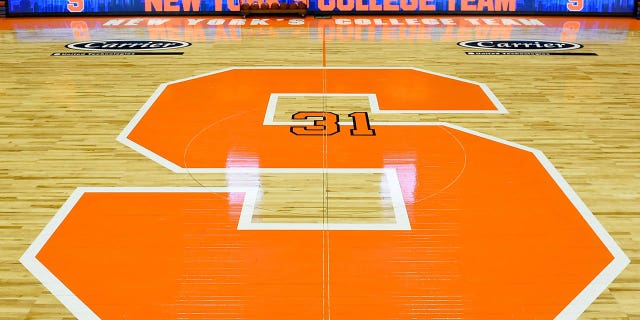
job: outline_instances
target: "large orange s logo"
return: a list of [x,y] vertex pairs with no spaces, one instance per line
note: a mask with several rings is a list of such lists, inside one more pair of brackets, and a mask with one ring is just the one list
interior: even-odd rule
[[[234,68],[162,85],[118,138],[121,142],[177,173],[223,173],[229,186],[212,188],[78,189],[22,260],[78,317],[112,319],[127,317],[230,319],[384,319],[449,318],[499,319],[510,318],[576,318],[629,261],[541,152],[451,124],[419,121],[420,114],[441,112],[496,113],[506,112],[485,85],[411,68]],[[277,184],[288,184],[285,175],[297,175],[313,189],[317,183],[306,175],[322,174],[318,191],[326,196],[321,217],[296,217],[307,199],[298,199],[296,188],[286,188],[279,201],[288,203],[282,209],[257,216],[258,206],[274,198],[260,174],[282,175]],[[361,211],[344,216],[331,205],[340,197],[357,204]],[[352,185],[362,179],[384,200],[373,201]],[[407,113],[416,121],[379,121],[385,117]],[[346,108],[330,109],[330,99],[348,101]],[[235,184],[238,173],[245,185]],[[264,85],[243,85],[248,81]],[[332,179],[343,174],[347,179]]]

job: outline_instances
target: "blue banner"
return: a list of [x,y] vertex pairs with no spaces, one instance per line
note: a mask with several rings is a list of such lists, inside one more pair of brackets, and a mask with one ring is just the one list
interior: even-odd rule
[[[499,12],[514,13],[623,13],[634,14],[634,0],[477,0],[305,0],[304,4],[309,13],[317,14],[326,13],[371,13],[376,12],[399,13],[483,13]],[[48,14],[154,14],[158,15],[172,13],[195,14],[209,14],[234,12],[252,5],[262,6],[266,5],[272,8],[273,3],[278,3],[281,8],[294,2],[297,6],[300,1],[254,0],[8,0],[8,14],[27,14],[31,15]]]

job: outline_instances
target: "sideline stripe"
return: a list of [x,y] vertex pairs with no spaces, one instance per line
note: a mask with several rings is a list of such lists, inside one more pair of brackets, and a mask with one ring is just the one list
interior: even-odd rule
[[325,67],[326,67],[326,28],[323,28],[322,31],[322,66]]

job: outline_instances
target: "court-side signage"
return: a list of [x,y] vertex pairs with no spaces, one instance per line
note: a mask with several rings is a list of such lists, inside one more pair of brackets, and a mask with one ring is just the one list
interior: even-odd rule
[[583,45],[575,43],[558,41],[534,40],[473,40],[458,42],[459,46],[475,49],[498,50],[535,51],[546,51],[569,50],[578,49],[583,47]]
[[70,49],[97,51],[145,51],[156,50],[173,49],[186,47],[191,45],[191,43],[180,41],[155,40],[151,41],[127,40],[107,40],[103,41],[89,41],[72,43],[65,46]]
[[173,49],[188,47],[191,43],[182,41],[168,40],[97,40],[95,41],[88,41],[72,43],[65,46],[66,48],[89,52],[58,52],[51,55],[56,56],[95,55],[182,55],[184,52],[153,52],[153,51]]
[[460,46],[468,48],[487,50],[487,51],[464,52],[468,55],[588,55],[593,56],[598,54],[589,52],[556,52],[561,51],[573,50],[583,48],[582,44],[560,41],[538,40],[519,40],[475,40],[463,41],[456,43]]

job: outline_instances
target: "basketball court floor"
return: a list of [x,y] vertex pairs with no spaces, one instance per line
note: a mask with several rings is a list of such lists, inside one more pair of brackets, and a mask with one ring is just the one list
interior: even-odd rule
[[0,319],[640,319],[640,21],[629,18],[501,16],[433,16],[233,17],[171,17],[0,18],[0,109],[2,209],[0,213]]

